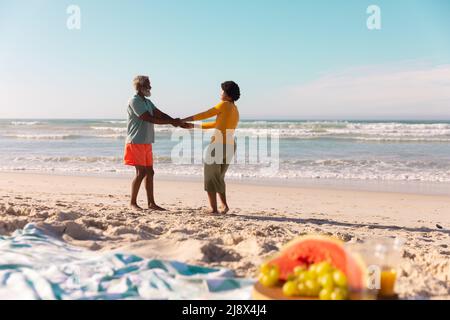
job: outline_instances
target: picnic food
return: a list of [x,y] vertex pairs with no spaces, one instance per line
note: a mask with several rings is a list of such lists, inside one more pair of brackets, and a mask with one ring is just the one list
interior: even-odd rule
[[289,297],[307,297],[326,300],[343,300],[348,298],[349,288],[360,289],[364,286],[365,267],[361,260],[346,251],[342,242],[333,238],[322,236],[305,236],[288,243],[278,254],[261,266],[259,280],[264,287],[275,287],[280,286],[284,296]]

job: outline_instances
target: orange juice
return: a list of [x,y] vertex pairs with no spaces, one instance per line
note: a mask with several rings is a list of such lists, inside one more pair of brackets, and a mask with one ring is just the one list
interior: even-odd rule
[[394,296],[395,294],[395,285],[397,277],[397,274],[396,270],[392,269],[386,269],[381,272],[381,282],[380,295],[385,297]]

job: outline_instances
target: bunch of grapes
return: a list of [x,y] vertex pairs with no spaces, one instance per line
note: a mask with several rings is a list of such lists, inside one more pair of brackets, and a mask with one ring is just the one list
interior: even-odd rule
[[267,264],[263,264],[260,268],[259,281],[263,286],[268,287],[273,287],[279,284],[280,272],[279,267],[277,266],[272,266]]
[[[329,262],[324,261],[320,263],[311,265],[307,269],[301,266],[294,268],[294,273],[290,275],[282,288],[283,294],[288,297],[305,297],[318,298],[322,300],[344,300],[348,298],[348,288],[346,275],[340,270],[333,268]],[[263,286],[269,287],[273,287],[279,284],[279,280],[280,272],[277,266],[262,265],[259,280]]]

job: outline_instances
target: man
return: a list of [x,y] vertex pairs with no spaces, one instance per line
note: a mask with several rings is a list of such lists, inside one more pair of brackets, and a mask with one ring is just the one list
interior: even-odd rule
[[132,183],[130,207],[135,210],[143,210],[137,203],[137,198],[142,181],[145,179],[145,185],[147,194],[148,208],[152,210],[163,211],[166,210],[157,205],[154,198],[153,183],[154,174],[152,145],[155,137],[154,124],[163,125],[171,124],[176,127],[189,127],[178,119],[174,119],[161,111],[147,98],[151,96],[151,85],[149,77],[145,76],[138,76],[132,81],[137,94],[129,101],[128,108],[128,116],[127,135],[124,160],[125,165],[134,166],[136,170],[136,175]]

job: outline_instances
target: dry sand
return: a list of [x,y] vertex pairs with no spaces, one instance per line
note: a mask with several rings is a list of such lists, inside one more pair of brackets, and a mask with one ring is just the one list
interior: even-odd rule
[[[450,197],[412,194],[371,192],[317,188],[302,188],[237,184],[229,183],[228,190],[232,209],[229,215],[210,216],[206,214],[207,204],[201,182],[156,181],[156,194],[159,204],[167,208],[169,212],[135,212],[127,208],[130,180],[118,178],[77,177],[11,173],[0,173],[0,235],[7,235],[31,222],[35,222],[69,243],[95,250],[118,250],[152,258],[172,259],[192,264],[226,267],[234,270],[238,276],[254,277],[258,265],[287,242],[300,235],[312,233],[333,235],[345,241],[356,241],[374,236],[389,237],[399,236],[406,240],[397,291],[402,298],[450,298]],[[141,205],[145,205],[143,189],[140,196]]]

